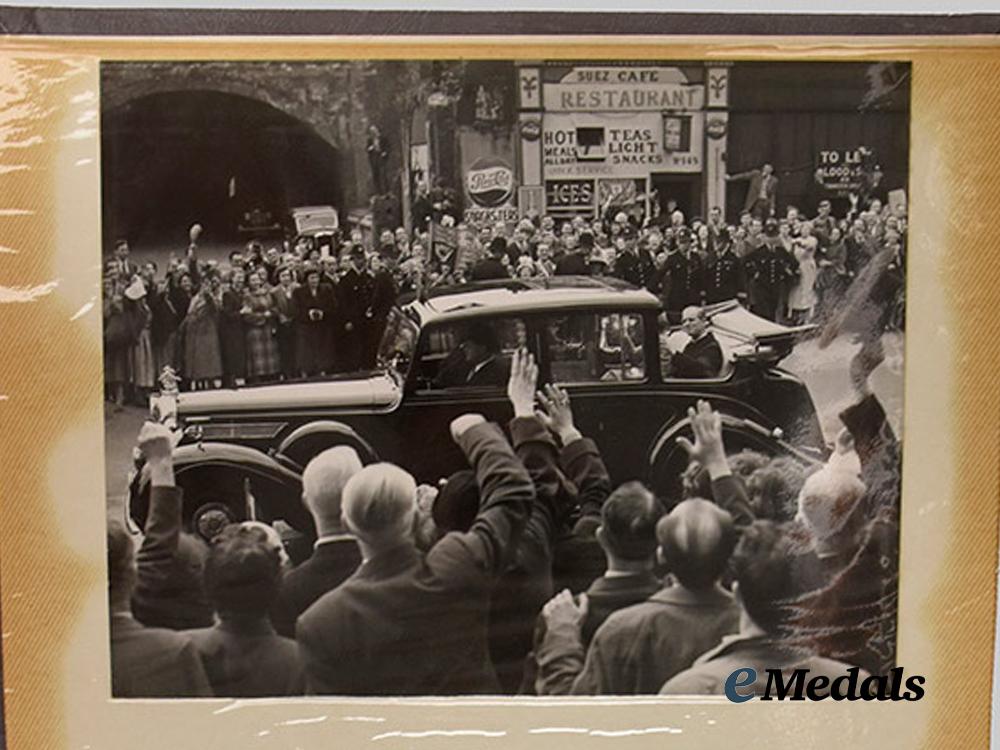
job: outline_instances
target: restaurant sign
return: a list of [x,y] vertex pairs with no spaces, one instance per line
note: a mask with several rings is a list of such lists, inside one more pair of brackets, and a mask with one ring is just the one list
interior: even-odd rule
[[546,111],[606,111],[615,112],[628,111],[701,110],[705,103],[705,91],[703,83],[691,83],[681,69],[670,67],[623,67],[579,66],[571,69],[557,80],[546,82],[543,87],[543,101]]

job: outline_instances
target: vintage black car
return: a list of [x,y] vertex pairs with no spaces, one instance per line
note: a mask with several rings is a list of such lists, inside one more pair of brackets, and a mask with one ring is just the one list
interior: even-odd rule
[[[310,458],[329,446],[354,445],[364,461],[390,460],[409,470],[419,481],[433,482],[464,466],[464,459],[449,437],[449,422],[462,413],[477,412],[502,424],[511,417],[503,376],[485,384],[442,377],[471,331],[489,328],[498,346],[496,360],[500,373],[514,351],[524,346],[537,356],[541,382],[561,384],[570,394],[577,425],[598,444],[615,482],[639,478],[664,495],[676,493],[685,458],[675,438],[689,428],[685,411],[699,399],[708,399],[724,416],[727,446],[796,454],[803,462],[822,457],[826,447],[809,390],[797,377],[777,367],[803,330],[784,327],[754,316],[734,301],[706,308],[712,331],[723,347],[725,363],[716,377],[697,379],[672,378],[664,348],[667,337],[685,335],[665,327],[657,297],[613,279],[562,277],[486,282],[442,289],[394,308],[387,322],[376,371],[309,381],[154,396],[154,407],[160,417],[174,416],[184,436],[176,451],[177,482],[185,489],[184,521],[196,528],[251,514],[310,537],[313,523],[301,505],[299,475]],[[148,492],[145,475],[139,471],[131,484],[130,516],[141,527],[146,515]]]

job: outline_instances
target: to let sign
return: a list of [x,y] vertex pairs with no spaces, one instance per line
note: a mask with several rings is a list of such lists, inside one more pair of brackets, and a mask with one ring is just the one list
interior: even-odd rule
[[864,182],[866,172],[874,162],[874,153],[866,147],[862,146],[851,149],[834,149],[822,150],[817,153],[815,175],[816,182],[828,190],[840,193],[852,192],[860,189]]

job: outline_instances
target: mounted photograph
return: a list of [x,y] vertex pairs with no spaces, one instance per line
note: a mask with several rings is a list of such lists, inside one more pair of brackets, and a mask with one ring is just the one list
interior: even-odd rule
[[871,686],[872,700],[894,692],[897,642],[911,66],[903,62],[620,60],[103,61],[99,69],[104,409],[112,698],[724,695],[734,670],[755,670],[742,693],[764,695],[776,670],[789,681],[799,671]]

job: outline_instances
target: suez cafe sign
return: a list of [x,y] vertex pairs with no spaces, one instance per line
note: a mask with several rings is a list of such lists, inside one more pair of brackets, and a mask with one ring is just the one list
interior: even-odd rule
[[691,83],[681,69],[669,67],[616,67],[584,66],[572,68],[557,78],[543,83],[543,102],[545,111],[610,111],[661,111],[666,110],[691,111],[703,109],[705,102],[705,89],[703,83]]

